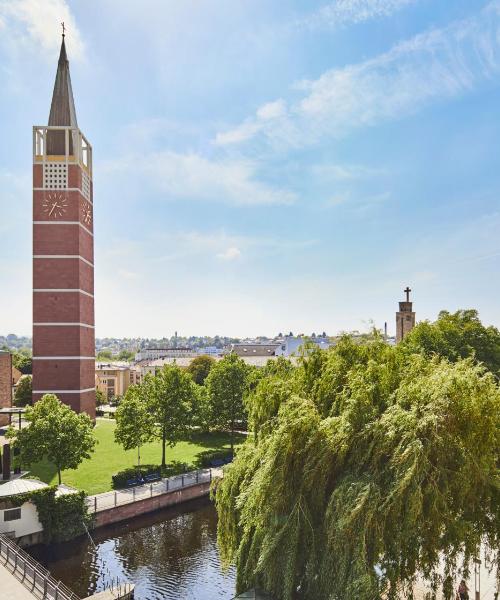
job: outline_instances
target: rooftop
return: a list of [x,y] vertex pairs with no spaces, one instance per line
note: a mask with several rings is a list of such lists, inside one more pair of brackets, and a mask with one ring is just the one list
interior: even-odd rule
[[47,484],[38,480],[30,479],[20,478],[15,480],[6,482],[0,485],[0,497],[6,497],[18,494],[21,494],[30,492],[48,487]]

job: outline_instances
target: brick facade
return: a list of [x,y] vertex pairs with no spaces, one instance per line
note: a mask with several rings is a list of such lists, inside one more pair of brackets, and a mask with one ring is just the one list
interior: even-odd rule
[[65,46],[63,37],[48,125],[33,128],[33,188],[33,400],[37,401],[46,393],[54,393],[77,412],[86,412],[95,419],[95,388],[94,271],[92,158],[92,150],[77,124]]
[[130,519],[140,515],[148,513],[191,500],[209,495],[211,484],[210,482],[204,482],[192,486],[126,504],[97,512],[94,516],[94,528],[96,528]]
[[[0,351],[0,408],[10,408],[12,405],[12,358],[10,353]],[[8,425],[9,421],[9,417],[7,416],[0,415],[0,426]]]

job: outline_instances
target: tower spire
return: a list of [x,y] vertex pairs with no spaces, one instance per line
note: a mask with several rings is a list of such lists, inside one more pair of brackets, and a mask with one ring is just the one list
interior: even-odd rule
[[66,126],[77,127],[77,121],[69,68],[69,64],[65,44],[65,29],[63,28],[62,40],[56,75],[51,105],[48,124],[50,126]]

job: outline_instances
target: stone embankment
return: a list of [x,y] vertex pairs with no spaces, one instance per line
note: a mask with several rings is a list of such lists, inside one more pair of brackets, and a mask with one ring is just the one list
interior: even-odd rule
[[222,477],[223,473],[222,468],[215,468],[191,472],[186,474],[164,479],[154,483],[137,486],[133,488],[100,494],[88,497],[89,510],[94,516],[93,527],[96,528],[116,523],[164,508],[176,505],[194,499],[209,495],[212,480],[217,477]]

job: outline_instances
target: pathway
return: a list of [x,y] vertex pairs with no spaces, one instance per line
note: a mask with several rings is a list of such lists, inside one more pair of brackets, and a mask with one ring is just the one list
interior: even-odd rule
[[122,505],[140,501],[148,498],[173,492],[191,486],[210,481],[214,478],[223,476],[223,472],[222,468],[211,468],[189,472],[185,474],[162,479],[154,483],[141,485],[130,488],[107,492],[87,497],[88,506],[91,512],[98,512]]

